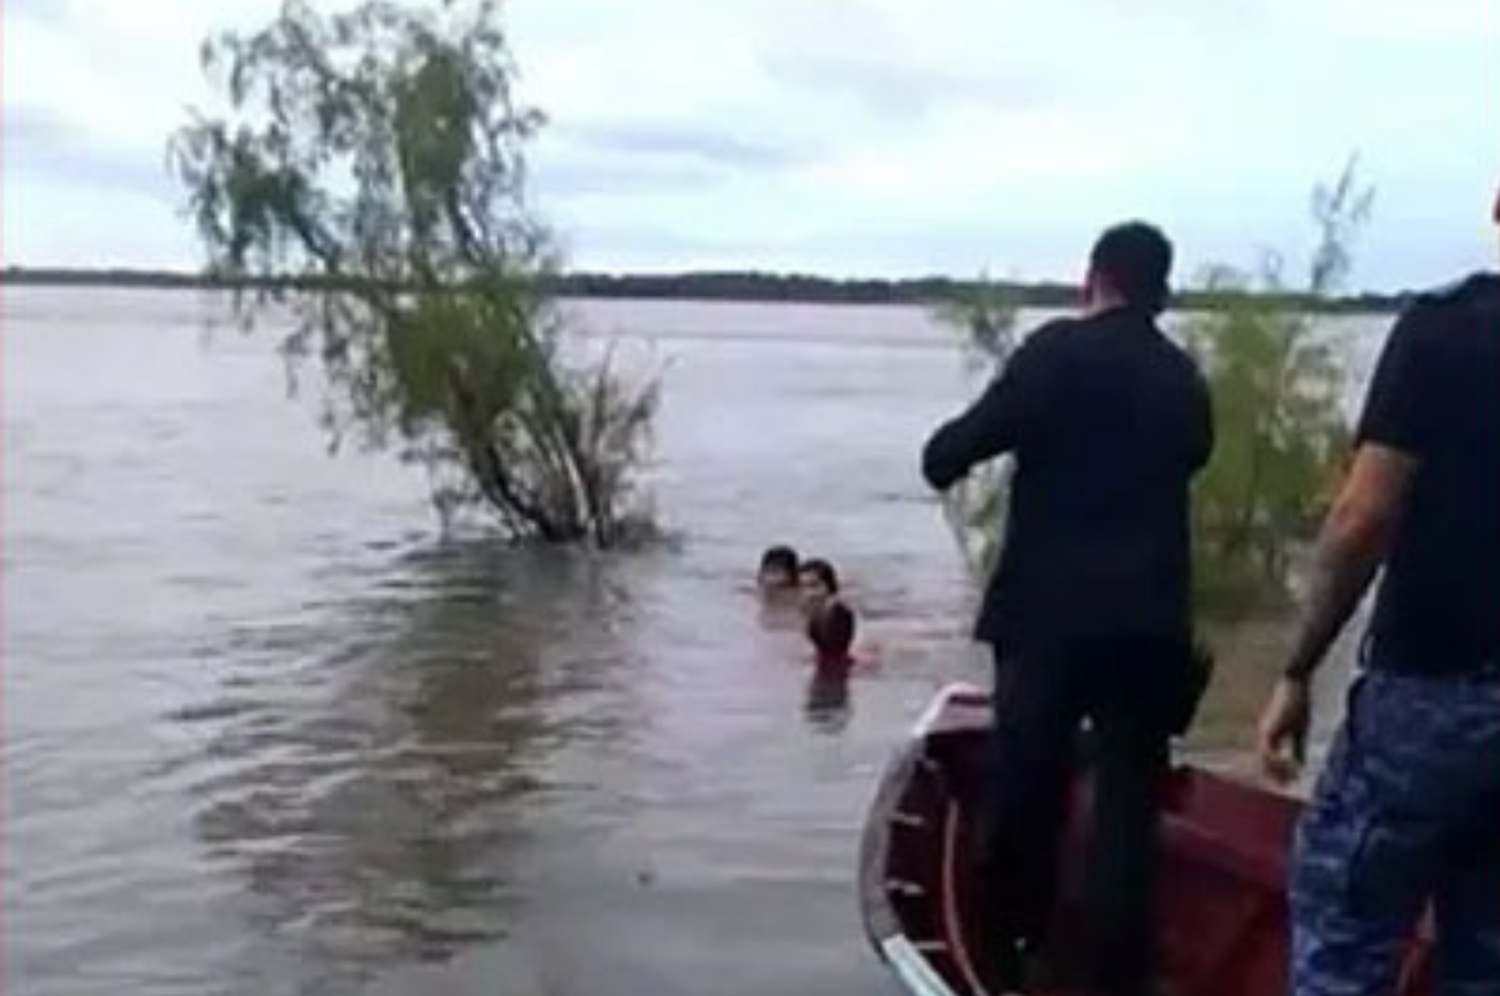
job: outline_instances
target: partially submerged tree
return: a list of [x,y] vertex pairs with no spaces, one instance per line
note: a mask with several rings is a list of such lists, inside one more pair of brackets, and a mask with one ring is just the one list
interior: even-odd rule
[[397,446],[402,457],[427,467],[436,503],[445,516],[463,504],[482,503],[516,536],[610,544],[635,520],[636,472],[644,456],[657,399],[656,384],[628,385],[605,360],[590,367],[563,356],[563,318],[541,288],[556,264],[546,231],[527,207],[524,146],[542,124],[541,115],[516,100],[514,67],[495,2],[443,0],[436,8],[408,8],[373,0],[347,13],[325,16],[293,0],[269,26],[253,34],[225,34],[204,43],[203,63],[225,98],[222,115],[195,114],[173,141],[173,158],[214,275],[237,284],[236,309],[248,326],[272,308],[290,307],[294,323],[282,346],[290,364],[317,363],[327,385],[323,420],[335,445],[350,433],[368,446]]
[[1008,358],[1016,343],[1016,326],[1020,304],[1018,291],[1012,286],[995,281],[983,273],[979,279],[970,284],[961,285],[950,299],[940,302],[934,311],[938,321],[959,330],[968,362],[973,366],[992,367]]
[[[943,496],[943,510],[963,556],[972,573],[980,580],[987,579],[997,560],[1003,538],[1005,503],[1013,462],[1007,457],[976,467]],[[972,372],[984,371],[999,372],[1015,349],[1019,303],[1017,292],[982,275],[980,279],[934,309],[938,321],[957,330],[962,338],[966,363]]]
[[1211,615],[1231,616],[1277,604],[1286,598],[1295,553],[1313,536],[1348,445],[1349,431],[1341,404],[1347,384],[1336,353],[1341,344],[1319,327],[1306,306],[1337,291],[1348,272],[1353,239],[1370,214],[1374,191],[1360,185],[1353,159],[1333,184],[1316,187],[1311,208],[1317,234],[1304,283],[1293,287],[1284,277],[1280,259],[1269,255],[1255,274],[1220,265],[1206,271],[1202,283],[1211,296],[1207,308],[1188,317],[1184,330],[1208,377],[1215,405],[1217,440],[1214,456],[1198,483],[1195,498],[1197,572],[1201,604]]

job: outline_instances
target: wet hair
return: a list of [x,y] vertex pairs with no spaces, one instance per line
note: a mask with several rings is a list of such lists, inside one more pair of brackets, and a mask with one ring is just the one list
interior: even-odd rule
[[822,659],[838,659],[847,657],[855,635],[856,625],[854,613],[843,602],[833,601],[816,611],[808,620],[807,635]]
[[802,562],[797,574],[811,573],[815,576],[834,594],[839,593],[839,584],[838,577],[832,565],[826,560],[815,558]]
[[1157,315],[1167,307],[1169,296],[1168,280],[1173,260],[1173,245],[1158,228],[1145,222],[1131,221],[1108,228],[1095,243],[1090,258],[1090,267],[1097,276],[1103,277],[1127,305]]
[[759,570],[762,574],[771,570],[782,570],[793,576],[797,575],[799,565],[798,556],[795,550],[788,546],[778,545],[766,549],[761,558]]

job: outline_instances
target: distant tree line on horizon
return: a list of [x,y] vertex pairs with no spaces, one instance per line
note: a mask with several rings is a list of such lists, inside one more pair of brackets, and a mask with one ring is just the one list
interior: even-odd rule
[[[753,271],[707,271],[663,274],[618,274],[575,272],[542,276],[543,292],[562,297],[850,304],[894,304],[927,305],[965,299],[984,287],[1001,289],[1024,307],[1066,308],[1078,301],[1078,287],[1064,283],[964,280],[938,276],[898,279],[841,278]],[[145,288],[250,288],[277,284],[301,289],[338,288],[343,282],[331,279],[267,280],[245,276],[230,278],[207,273],[119,268],[85,269],[10,266],[0,272],[0,283],[23,285],[140,287]],[[1271,293],[1256,291],[1186,289],[1178,295],[1177,306],[1189,310],[1215,307],[1235,295],[1274,299],[1278,304],[1297,305],[1312,313],[1390,312],[1399,309],[1409,293],[1363,293],[1324,298],[1297,292]]]

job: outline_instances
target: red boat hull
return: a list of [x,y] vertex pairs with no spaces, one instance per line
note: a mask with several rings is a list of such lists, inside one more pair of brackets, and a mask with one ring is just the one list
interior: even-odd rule
[[[990,701],[974,689],[958,686],[942,692],[886,773],[867,825],[862,857],[862,895],[866,926],[874,945],[909,989],[920,996],[964,996],[997,991],[975,955],[987,938],[974,916],[980,888],[1004,889],[1004,882],[982,882],[972,872],[972,830],[981,778],[980,764],[990,727]],[[1162,987],[1176,996],[1278,996],[1286,991],[1287,929],[1285,890],[1288,850],[1298,807],[1294,800],[1196,768],[1176,768],[1165,787],[1161,836],[1162,860],[1157,889],[1157,957]],[[1042,959],[1057,980],[1053,992],[1068,992],[1068,968],[1076,965],[1081,925],[1081,852],[1088,822],[1088,789],[1081,782],[1064,844],[1058,917]],[[1398,993],[1406,996],[1427,992],[1427,946],[1415,943]]]

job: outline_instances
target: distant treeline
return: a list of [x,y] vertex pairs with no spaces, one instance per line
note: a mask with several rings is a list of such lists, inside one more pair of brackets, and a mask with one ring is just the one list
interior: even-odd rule
[[[548,276],[548,289],[559,296],[589,298],[628,298],[724,301],[927,305],[962,298],[974,292],[978,282],[937,276],[894,280],[829,278],[809,275],[754,272],[695,272],[676,274],[601,274],[581,272]],[[276,281],[226,281],[210,275],[175,271],[119,269],[8,268],[0,272],[0,283],[60,286],[97,286],[151,288],[277,288]],[[1407,295],[1362,293],[1323,301],[1286,294],[1285,299],[1317,312],[1387,312],[1399,308]],[[1069,307],[1078,300],[1078,287],[1059,283],[1017,283],[1000,281],[993,285],[1013,294],[1022,307]],[[1189,290],[1178,295],[1177,306],[1188,309],[1213,303],[1213,295]],[[285,282],[281,288],[328,289],[338,286],[335,281]]]

